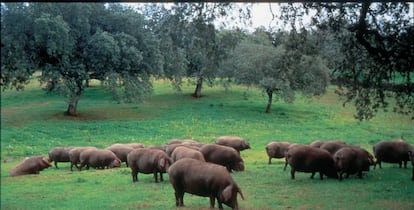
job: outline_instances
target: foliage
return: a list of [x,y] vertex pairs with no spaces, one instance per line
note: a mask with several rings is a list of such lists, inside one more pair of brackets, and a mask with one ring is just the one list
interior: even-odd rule
[[309,46],[306,40],[306,34],[298,34],[294,32],[287,36],[285,42],[275,47],[272,42],[270,34],[259,30],[249,36],[235,48],[232,54],[224,65],[223,71],[232,71],[231,75],[237,82],[247,85],[260,87],[268,96],[268,104],[265,112],[269,113],[274,94],[286,102],[292,103],[295,98],[295,92],[300,92],[307,96],[320,95],[324,93],[328,83],[328,70],[323,61],[310,50],[305,49]]
[[[237,135],[247,139],[253,148],[241,152],[247,171],[231,174],[244,192],[245,200],[239,199],[239,208],[244,209],[282,209],[286,208],[299,209],[331,209],[336,206],[345,209],[405,209],[414,207],[412,196],[411,166],[407,169],[399,169],[397,164],[383,164],[383,169],[377,169],[367,172],[362,180],[353,176],[342,181],[328,179],[322,180],[309,178],[310,174],[298,173],[295,180],[290,179],[289,169],[283,172],[284,160],[272,160],[272,165],[267,164],[265,145],[271,140],[285,140],[297,143],[309,143],[316,139],[341,139],[364,148],[371,152],[374,143],[380,140],[402,137],[414,145],[414,134],[410,117],[389,113],[379,112],[376,118],[369,121],[359,122],[354,119],[352,107],[343,107],[334,91],[335,87],[329,87],[326,94],[320,97],[311,99],[298,96],[294,104],[280,102],[275,105],[279,111],[264,115],[262,108],[266,100],[258,89],[252,87],[247,101],[244,97],[245,86],[234,85],[226,91],[219,87],[205,88],[206,97],[196,100],[188,96],[193,90],[192,86],[183,86],[182,93],[178,94],[171,89],[169,82],[161,80],[154,81],[154,95],[141,104],[117,104],[109,100],[113,96],[99,86],[99,81],[92,80],[90,89],[84,93],[81,114],[76,118],[65,118],[60,111],[64,107],[61,103],[61,96],[52,93],[47,94],[39,88],[39,83],[33,79],[22,93],[10,89],[1,93],[1,209],[176,209],[173,190],[166,174],[162,183],[154,183],[152,175],[139,174],[140,181],[133,185],[129,169],[123,164],[121,168],[108,170],[70,171],[68,163],[59,163],[59,169],[49,168],[36,175],[8,177],[9,170],[26,156],[37,155],[47,155],[48,150],[55,146],[94,146],[104,148],[116,142],[140,142],[146,145],[162,145],[172,138],[188,138],[207,143],[222,135]],[[185,194],[186,209],[209,209],[209,199]]]
[[[204,81],[207,81],[210,86],[213,85],[213,81],[219,76],[218,68],[221,60],[224,59],[226,51],[224,48],[232,46],[224,45],[220,39],[225,37],[218,36],[218,31],[213,23],[219,19],[228,16],[234,17],[229,13],[234,9],[239,9],[238,13],[241,19],[249,17],[250,7],[239,8],[234,4],[222,2],[218,3],[210,3],[202,2],[198,3],[175,3],[169,11],[161,6],[153,5],[149,5],[143,9],[147,17],[155,17],[150,21],[150,25],[164,44],[162,47],[163,54],[166,61],[171,61],[165,63],[166,75],[173,83],[177,89],[180,89],[181,83],[183,77],[190,77],[195,78],[195,83],[196,87],[193,96],[197,98],[201,97],[201,91]],[[169,63],[174,60],[173,64]]]
[[371,119],[381,109],[387,110],[390,101],[397,100],[393,110],[404,114],[414,113],[414,100],[413,96],[414,86],[412,79],[414,68],[413,24],[413,16],[409,12],[409,4],[404,2],[388,2],[374,3],[369,1],[361,3],[318,3],[284,4],[280,18],[294,26],[296,22],[301,22],[304,15],[316,11],[312,18],[311,26],[334,35],[334,42],[340,43],[340,52],[335,54],[340,58],[333,67],[335,71],[335,82],[341,85],[342,89],[337,92],[345,98],[345,103],[353,102],[358,111],[355,116],[358,120]]
[[[194,3],[179,2],[174,4],[168,9],[162,4],[148,4],[140,9],[132,8],[116,3],[102,4],[76,3],[72,4],[34,3],[1,3],[1,66],[0,85],[3,91],[7,89],[21,90],[34,75],[39,78],[47,91],[63,94],[68,105],[66,114],[76,115],[79,99],[87,91],[89,81],[96,78],[110,91],[117,102],[141,102],[152,93],[151,77],[169,79],[175,89],[180,90],[186,77],[192,77],[191,84],[196,85],[193,96],[200,97],[203,84],[214,85],[217,78],[222,80],[226,87],[237,77],[230,57],[240,42],[247,48],[260,47],[265,43],[266,47],[274,46],[276,51],[284,51],[278,64],[272,61],[265,62],[276,66],[289,78],[267,78],[250,81],[262,86],[269,97],[275,92],[287,101],[294,101],[293,91],[278,91],[276,85],[303,91],[304,95],[321,94],[326,86],[326,65],[333,83],[340,85],[336,93],[342,96],[344,104],[353,103],[357,109],[355,117],[361,120],[370,119],[381,109],[388,111],[393,103],[393,110],[405,114],[413,113],[413,56],[413,19],[407,3],[400,2],[376,3],[342,3],[332,2],[281,4],[279,16],[272,19],[284,23],[285,28],[276,32],[271,27],[268,32],[262,28],[253,35],[239,29],[226,30],[215,26],[223,20],[239,23],[250,19],[250,4],[244,5],[225,2],[211,3],[204,2]],[[304,25],[306,15],[311,16],[312,24]],[[255,56],[243,54],[244,59],[251,59]],[[254,45],[246,44],[250,40]],[[265,58],[269,56],[257,53]],[[315,74],[318,68],[321,72]],[[269,69],[269,65],[262,68]]]
[[[41,73],[40,81],[47,84],[45,88],[49,91],[57,91],[64,95],[69,105],[66,114],[77,115],[77,103],[84,92],[90,79],[99,79],[113,92],[115,100],[129,102],[140,101],[151,93],[152,88],[149,79],[151,75],[161,75],[163,62],[159,52],[158,42],[145,26],[144,18],[135,11],[117,4],[110,4],[106,7],[102,4],[65,4],[31,3],[27,4],[2,4],[2,60],[9,61],[2,64],[2,88],[21,88],[20,84],[28,80],[35,70],[39,69]],[[13,39],[23,34],[14,34],[14,31],[23,31],[26,36],[19,39]],[[21,24],[14,24],[16,18],[22,18],[26,21]],[[22,17],[30,17],[28,20]]]

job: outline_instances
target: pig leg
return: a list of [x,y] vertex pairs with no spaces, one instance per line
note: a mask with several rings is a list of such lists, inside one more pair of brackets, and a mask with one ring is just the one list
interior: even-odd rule
[[[215,204],[215,200],[216,198],[212,195],[209,196],[210,202],[210,208],[213,209]],[[219,204],[220,206],[220,203]]]
[[156,171],[152,174],[154,175],[154,179],[157,184],[158,181],[158,175]]
[[184,192],[175,191],[176,205],[177,206],[184,206],[183,200]]
[[291,179],[295,179],[295,169],[293,168],[291,168]]
[[134,170],[132,170],[131,173],[133,181],[134,182],[138,182],[138,171]]
[[163,177],[163,173],[161,171],[160,174],[160,181],[163,182],[164,181]]

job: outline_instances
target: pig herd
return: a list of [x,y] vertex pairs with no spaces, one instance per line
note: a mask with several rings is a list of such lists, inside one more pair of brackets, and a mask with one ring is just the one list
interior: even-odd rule
[[[239,152],[250,148],[250,144],[244,139],[234,136],[223,136],[216,139],[215,143],[207,144],[192,140],[171,139],[167,144],[160,146],[145,146],[139,143],[121,144],[114,144],[104,149],[93,147],[54,147],[49,152],[49,157],[35,156],[26,159],[10,171],[10,176],[15,176],[29,174],[38,174],[42,170],[52,166],[52,161],[57,169],[59,162],[69,162],[71,171],[74,165],[80,172],[84,166],[87,170],[91,167],[98,169],[120,167],[123,162],[130,168],[133,182],[138,182],[138,173],[147,174],[153,174],[155,182],[163,181],[163,174],[168,173],[170,182],[175,192],[176,206],[184,206],[183,196],[185,192],[199,196],[210,197],[210,207],[214,208],[216,199],[220,210],[224,204],[234,209],[238,209],[237,193],[243,198],[243,193],[231,176],[232,171],[244,171],[244,162]],[[339,140],[315,141],[308,145],[277,141],[272,141],[266,145],[266,152],[268,156],[268,164],[271,164],[271,158],[285,158],[285,171],[288,164],[291,170],[291,179],[295,179],[295,172],[311,173],[311,179],[318,172],[321,180],[325,176],[341,180],[355,174],[361,179],[364,172],[377,165],[381,168],[381,162],[398,163],[401,168],[403,163],[405,168],[410,159],[413,166],[412,179],[414,181],[414,147],[401,139],[377,142],[373,148],[373,155],[364,149]]]
[[402,139],[395,139],[393,140],[386,140],[378,142],[373,146],[373,156],[366,150],[358,146],[352,145],[340,140],[326,140],[322,141],[318,140],[313,142],[308,145],[302,144],[291,143],[284,141],[273,141],[266,145],[266,150],[268,157],[268,164],[271,164],[271,158],[285,158],[285,164],[284,171],[289,163],[291,168],[291,179],[295,179],[295,171],[302,172],[312,173],[311,178],[318,172],[321,180],[325,176],[342,180],[344,175],[347,179],[350,175],[356,174],[361,179],[364,171],[369,171],[371,165],[375,169],[377,164],[381,169],[381,162],[394,163],[398,163],[401,169],[403,163],[406,169],[407,163],[410,159],[413,166],[412,176],[411,178],[414,182],[414,147]]

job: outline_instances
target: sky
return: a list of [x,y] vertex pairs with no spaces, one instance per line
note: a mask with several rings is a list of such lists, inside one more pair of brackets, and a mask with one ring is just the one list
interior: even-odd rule
[[[252,30],[259,27],[263,27],[267,28],[272,19],[272,16],[270,11],[269,8],[269,3],[259,3],[254,3],[252,9],[251,13],[252,17],[251,22],[252,20],[252,26],[248,28],[248,30]],[[142,5],[142,3],[125,3],[125,4],[133,6]],[[275,3],[270,3],[272,6],[273,4],[272,9],[276,9]],[[168,4],[172,5],[174,3],[165,3],[165,5],[169,5]],[[239,4],[244,4],[242,3],[236,3]]]
[[[269,8],[269,4],[271,6],[273,13],[277,14],[278,10],[277,5],[278,3],[261,2],[259,3],[254,3],[251,9],[251,16],[252,26],[248,27],[243,27],[249,31],[254,31],[254,29],[261,27],[268,28],[271,23],[274,27],[275,22],[272,22],[272,16],[271,12]],[[414,4],[409,2],[410,6],[410,10],[409,14],[414,14]],[[310,16],[306,17],[304,17],[304,22],[305,26],[309,21],[310,23]],[[132,5],[137,5],[141,4],[142,6],[142,3],[127,3],[125,4]],[[168,5],[173,5],[173,3],[164,3],[164,4]],[[238,4],[245,4],[243,3],[235,3]]]
[[[271,4],[273,3],[256,3],[258,4],[254,4],[252,10],[252,28],[257,28],[262,26],[266,28],[268,27],[271,22],[272,18],[272,15],[269,9],[269,4]],[[275,7],[274,3],[272,7],[273,12],[275,12],[276,8],[276,5]]]

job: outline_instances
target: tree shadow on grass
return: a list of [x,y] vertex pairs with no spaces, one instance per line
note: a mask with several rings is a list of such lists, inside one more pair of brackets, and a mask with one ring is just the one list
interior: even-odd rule
[[92,110],[84,110],[79,112],[77,116],[71,116],[67,115],[63,112],[56,112],[51,115],[51,119],[55,120],[64,121],[70,120],[71,121],[89,122],[90,121],[121,120],[136,120],[143,119],[154,116],[155,114],[153,111],[152,113],[140,111],[135,108],[131,107],[121,107],[117,108],[96,108]]

